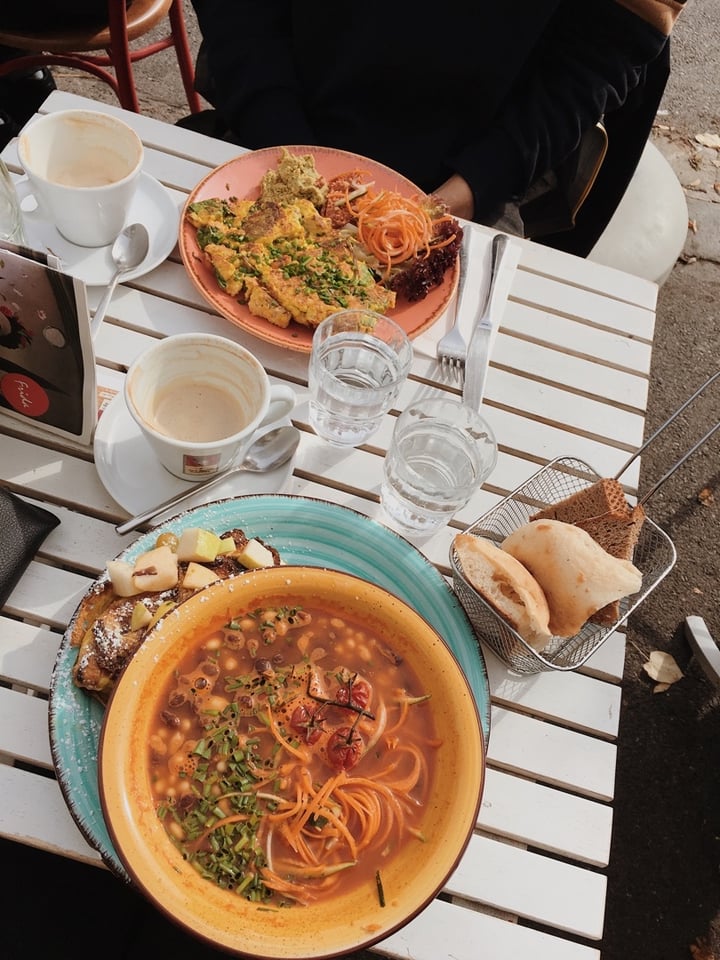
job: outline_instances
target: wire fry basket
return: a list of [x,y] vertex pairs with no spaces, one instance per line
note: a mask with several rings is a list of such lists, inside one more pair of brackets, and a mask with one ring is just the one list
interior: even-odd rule
[[[643,575],[641,591],[620,601],[620,617],[611,625],[586,623],[578,634],[570,638],[553,638],[545,649],[539,652],[529,645],[483,598],[464,577],[455,549],[451,546],[450,557],[455,592],[465,610],[478,638],[488,645],[507,665],[519,674],[533,674],[549,670],[570,671],[579,668],[593,655],[612,632],[618,628],[671,570],[676,560],[676,552],[672,541],[650,518],[646,516],[632,559]],[[549,463],[467,528],[465,532],[486,538],[499,545],[512,531],[526,523],[538,511],[592,485],[602,477],[585,462],[574,458],[558,458]]]

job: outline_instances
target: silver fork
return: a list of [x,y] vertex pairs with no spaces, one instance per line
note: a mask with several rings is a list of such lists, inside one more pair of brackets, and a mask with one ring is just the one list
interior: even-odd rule
[[463,236],[459,253],[459,279],[452,328],[446,332],[438,342],[436,348],[436,356],[441,365],[443,374],[450,381],[455,380],[462,388],[464,377],[464,371],[467,346],[459,327],[462,303],[468,271],[468,257],[471,238],[471,227],[468,225],[463,228]]

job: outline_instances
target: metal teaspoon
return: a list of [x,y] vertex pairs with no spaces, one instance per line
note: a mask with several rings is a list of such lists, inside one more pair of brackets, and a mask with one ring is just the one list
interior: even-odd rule
[[121,276],[140,265],[147,255],[149,247],[149,235],[144,225],[140,223],[133,223],[124,228],[113,243],[111,254],[116,270],[95,312],[90,326],[91,334],[94,337],[101,324],[117,284]]

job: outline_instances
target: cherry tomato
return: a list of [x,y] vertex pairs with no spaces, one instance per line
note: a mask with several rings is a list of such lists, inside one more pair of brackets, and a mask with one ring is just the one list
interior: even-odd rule
[[348,770],[354,767],[362,757],[364,744],[361,736],[349,727],[337,728],[328,741],[327,750],[328,761],[333,768],[339,770],[343,769]]
[[294,731],[298,734],[305,743],[314,744],[320,738],[322,731],[321,725],[322,721],[315,711],[310,710],[306,705],[300,704],[294,710],[290,720],[290,725]]
[[370,701],[371,693],[370,685],[363,679],[348,682],[339,687],[335,698],[336,702],[344,706],[349,704],[359,709],[364,710]]

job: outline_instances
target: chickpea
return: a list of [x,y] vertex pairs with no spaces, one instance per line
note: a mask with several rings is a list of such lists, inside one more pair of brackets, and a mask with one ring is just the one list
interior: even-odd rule
[[331,626],[336,629],[340,630],[345,628],[345,624],[343,620],[334,616],[330,621]]
[[214,695],[207,698],[204,702],[203,709],[212,712],[220,713],[227,707],[229,700],[225,697]]
[[175,754],[180,748],[185,741],[185,737],[182,731],[177,730],[173,732],[168,744],[168,752],[171,754]]
[[177,821],[171,820],[168,824],[168,829],[175,839],[181,842],[185,840],[185,832],[181,825]]
[[149,745],[152,752],[159,756],[165,756],[167,753],[167,745],[160,734],[155,734],[150,737]]

